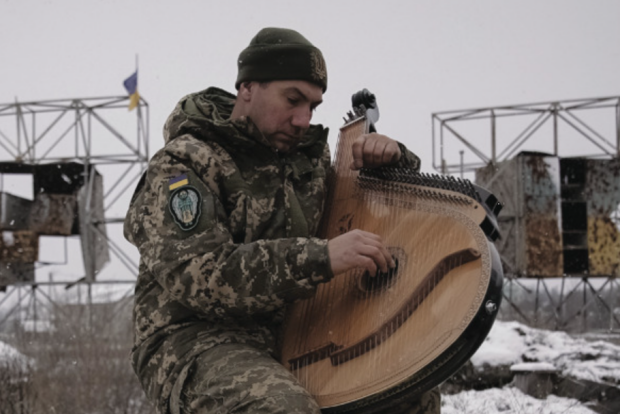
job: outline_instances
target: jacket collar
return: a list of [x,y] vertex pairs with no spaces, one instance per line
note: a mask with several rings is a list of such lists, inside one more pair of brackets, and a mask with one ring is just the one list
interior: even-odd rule
[[[205,141],[213,141],[230,151],[254,151],[257,145],[271,150],[272,146],[251,120],[246,117],[234,120],[230,119],[235,100],[235,96],[219,88],[212,87],[205,90],[188,95],[179,102],[168,119],[164,128],[164,136],[166,143],[181,135],[188,134]],[[320,125],[311,125],[305,135],[301,144],[292,152],[283,156],[284,159],[296,160],[294,164],[302,163],[301,158],[316,158],[321,156],[327,143],[328,129]],[[300,164],[295,175],[303,174],[311,165],[302,167]]]

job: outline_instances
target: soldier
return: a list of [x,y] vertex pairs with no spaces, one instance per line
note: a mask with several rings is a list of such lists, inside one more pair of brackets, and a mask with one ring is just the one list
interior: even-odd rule
[[[361,266],[374,273],[378,267],[384,271],[395,264],[378,235],[355,230],[328,241],[314,237],[323,209],[330,158],[326,128],[309,124],[313,111],[320,103],[327,86],[327,73],[322,53],[300,34],[288,29],[262,29],[238,58],[237,96],[214,87],[182,98],[168,119],[164,129],[165,147],[154,155],[135,192],[124,225],[125,238],[138,247],[141,257],[134,306],[135,343],[132,354],[132,365],[149,399],[155,403],[158,413],[320,413],[319,408],[310,395],[276,359],[275,335],[286,303],[311,296],[318,285],[349,269]],[[419,159],[398,142],[378,134],[362,135],[353,146],[354,168],[395,164],[402,167],[419,168]],[[409,412],[438,412],[438,392],[429,393]]]

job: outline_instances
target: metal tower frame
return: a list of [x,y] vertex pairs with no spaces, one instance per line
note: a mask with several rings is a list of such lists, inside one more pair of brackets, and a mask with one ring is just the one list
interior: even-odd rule
[[[549,138],[553,146],[553,155],[561,155],[559,129],[563,125],[568,127],[584,140],[589,142],[600,151],[583,157],[620,157],[620,96],[609,97],[558,101],[439,112],[432,114],[432,130],[433,168],[444,174],[473,171],[478,168],[508,160],[518,153],[536,132],[546,125],[551,125],[553,129]],[[599,132],[581,115],[586,111],[596,111],[613,107],[615,114],[615,136],[611,137]],[[529,118],[524,128],[502,146],[498,141],[499,135],[498,128],[503,120],[515,117]],[[472,121],[487,124],[479,130],[490,133],[489,141],[484,142],[480,135],[472,136],[458,130],[458,124],[466,121]],[[446,147],[452,144],[463,146],[476,160],[468,163],[447,159]]]
[[[22,302],[29,297],[26,309],[37,320],[37,303],[49,310],[51,306],[58,309],[51,294],[52,286],[63,286],[68,289],[78,286],[77,297],[81,296],[79,286],[87,286],[87,302],[92,304],[92,285],[127,284],[132,286],[118,302],[121,307],[131,298],[138,271],[136,260],[127,255],[114,239],[114,235],[122,237],[122,224],[124,217],[109,217],[110,210],[128,191],[132,191],[146,167],[149,157],[149,105],[142,97],[134,112],[128,115],[123,113],[128,111],[129,97],[125,96],[100,97],[48,100],[0,104],[0,162],[33,165],[78,162],[84,165],[84,173],[87,191],[92,191],[89,174],[97,169],[114,170],[115,174],[111,182],[106,182],[103,196],[104,210],[103,221],[87,215],[86,233],[79,236],[104,238],[114,261],[120,263],[127,271],[128,276],[115,280],[98,280],[86,272],[84,276],[75,280],[55,280],[51,273],[48,281],[34,280],[7,286],[4,297],[0,299],[0,307],[13,296],[17,296],[17,303],[0,321],[0,327],[19,309],[23,309]],[[37,262],[35,268],[39,269],[50,265],[67,264],[67,237],[64,238],[64,263]],[[135,133],[125,132],[118,124],[129,125],[131,118],[135,119]],[[108,231],[103,232],[98,228],[102,223]],[[42,286],[49,286],[50,291],[46,293]],[[14,125],[7,133],[6,125]],[[106,180],[113,175],[105,175]]]
[[[502,171],[501,163],[510,159],[525,149],[539,151],[542,145],[546,145],[554,156],[563,156],[580,139],[590,148],[594,148],[594,153],[579,157],[609,159],[620,158],[620,96],[568,100],[437,112],[432,114],[432,130],[433,168],[443,174],[461,174],[472,173],[479,168],[491,165],[498,168],[486,183],[492,183]],[[560,295],[555,300],[550,290],[550,278],[529,278],[535,285],[534,289],[515,274],[507,273],[504,299],[507,312],[517,314],[520,319],[533,326],[548,325],[551,321],[556,329],[568,329],[579,318],[582,330],[588,330],[588,312],[595,304],[609,313],[609,330],[620,329],[620,316],[616,311],[617,301],[606,302],[600,294],[606,289],[617,292],[620,284],[619,280],[611,275],[601,278],[599,286],[594,287],[593,278],[583,275],[559,275],[561,287]],[[514,289],[535,295],[534,312],[521,309],[511,296]],[[566,305],[580,290],[582,298],[581,306],[576,311],[568,312]],[[542,318],[540,304],[543,298],[551,302],[553,318]],[[561,128],[572,133],[570,147],[566,147],[567,142],[562,140]],[[508,121],[519,118],[522,124],[512,121],[512,128],[502,129]],[[616,211],[612,218],[620,226],[620,212]],[[565,290],[567,280],[573,282],[572,288]],[[545,139],[533,142],[532,138],[541,136]],[[460,149],[458,153],[447,151],[452,148]],[[465,162],[465,154],[474,161]],[[604,126],[607,132],[601,132]]]

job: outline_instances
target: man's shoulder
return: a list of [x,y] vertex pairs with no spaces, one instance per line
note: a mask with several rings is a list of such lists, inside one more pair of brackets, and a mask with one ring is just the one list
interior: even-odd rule
[[231,160],[230,154],[220,145],[217,142],[200,139],[190,134],[186,134],[179,136],[165,144],[153,157],[151,163],[170,162],[170,157],[175,162],[205,163],[211,160],[210,162],[225,163]]

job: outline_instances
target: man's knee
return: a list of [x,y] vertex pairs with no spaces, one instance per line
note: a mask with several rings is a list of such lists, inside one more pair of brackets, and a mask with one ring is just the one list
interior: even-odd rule
[[309,394],[284,367],[264,352],[244,345],[233,344],[219,346],[202,354],[194,361],[182,386],[179,401],[179,412],[184,414],[217,413],[281,413],[318,414],[320,411],[315,401]]
[[438,388],[435,388],[421,395],[418,400],[403,404],[394,411],[394,413],[403,414],[440,414],[441,410],[441,397]]
[[289,394],[283,394],[268,396],[261,398],[256,398],[248,399],[248,401],[237,406],[231,413],[238,414],[250,413],[265,414],[320,414],[320,409],[312,397],[305,393],[293,393]]

